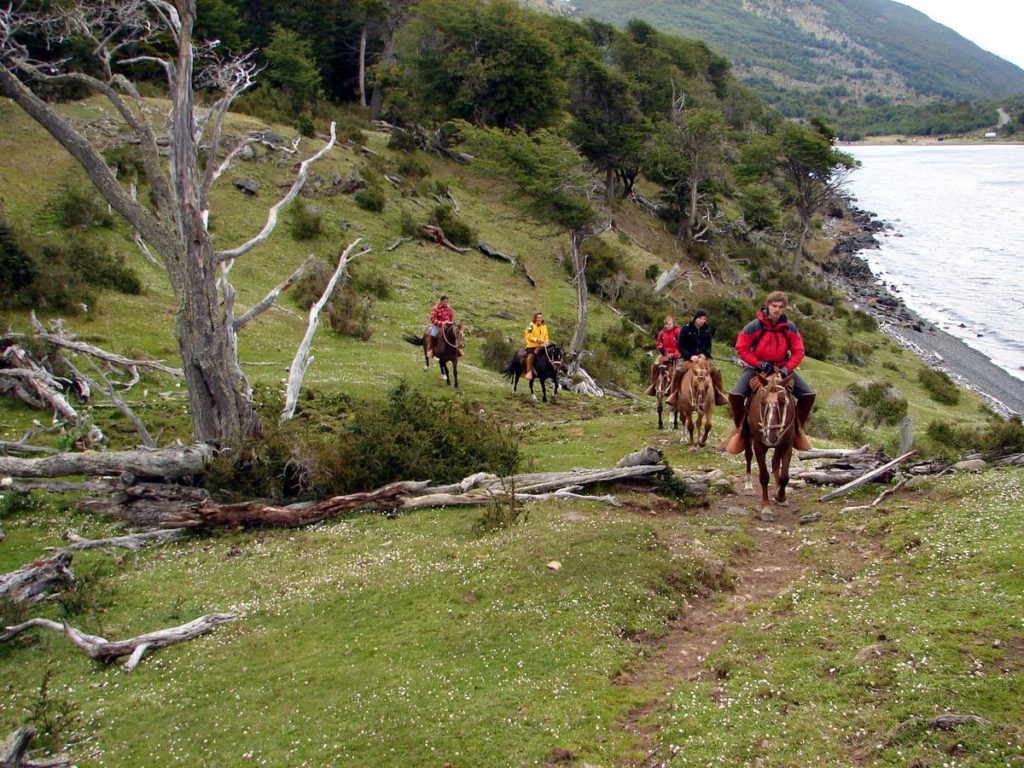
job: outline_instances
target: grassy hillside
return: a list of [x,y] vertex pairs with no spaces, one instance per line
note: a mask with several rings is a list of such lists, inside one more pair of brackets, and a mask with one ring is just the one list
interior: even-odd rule
[[[174,625],[213,611],[238,611],[242,618],[205,638],[157,652],[130,674],[92,662],[52,632],[0,644],[0,734],[32,722],[43,750],[65,749],[80,766],[173,765],[633,765],[653,749],[671,765],[903,764],[909,754],[921,765],[993,765],[1022,754],[1020,649],[1024,644],[1022,469],[976,478],[948,478],[919,485],[871,512],[839,512],[846,503],[869,503],[877,487],[852,500],[819,505],[815,489],[798,487],[776,526],[755,521],[755,498],[719,486],[705,509],[653,494],[612,489],[625,506],[561,500],[531,506],[525,523],[486,537],[473,532],[480,510],[440,509],[395,516],[365,515],[298,530],[221,533],[146,552],[76,552],[77,591],[32,610],[113,639]],[[234,270],[241,310],[259,299],[311,251],[331,261],[356,236],[375,249],[352,268],[355,276],[377,275],[391,285],[391,296],[375,303],[367,342],[319,331],[301,409],[310,429],[332,429],[363,404],[377,408],[398,380],[410,380],[424,401],[458,397],[492,424],[512,425],[520,436],[524,469],[607,466],[644,445],[660,447],[672,465],[690,473],[719,468],[738,491],[742,460],[709,450],[690,453],[677,432],[657,432],[652,400],[590,399],[562,392],[556,405],[535,403],[481,363],[481,339],[494,330],[517,340],[533,310],[543,309],[562,339],[575,317],[572,284],[559,261],[567,244],[564,234],[530,220],[506,199],[500,180],[478,178],[469,167],[423,156],[431,174],[419,183],[382,181],[387,203],[381,214],[363,211],[346,195],[316,197],[327,233],[314,241],[295,241],[285,221],[267,245],[240,260]],[[835,354],[802,367],[821,395],[810,431],[818,445],[896,444],[896,429],[827,405],[845,386],[874,376],[900,388],[919,429],[934,417],[981,424],[980,404],[966,392],[954,407],[936,405],[916,379],[918,363],[888,340],[863,332],[837,307],[801,298],[793,312],[827,327]],[[104,291],[85,314],[68,318],[68,326],[102,347],[174,360],[170,291],[118,227],[86,233],[124,254],[146,285],[139,298]],[[1,102],[0,175],[8,216],[42,236],[65,237],[45,211],[50,200],[79,176],[62,152],[7,102]],[[114,523],[71,510],[62,499],[7,493],[0,498],[0,574],[42,554],[68,530],[92,538],[116,533]],[[212,226],[220,245],[236,244],[258,229],[295,160],[240,163],[217,188]],[[438,181],[448,189],[479,238],[523,260],[538,286],[532,289],[508,264],[418,241],[387,250],[401,235],[403,214],[424,222]],[[264,402],[280,398],[286,366],[305,328],[305,319],[286,299],[242,335],[242,361]],[[432,299],[447,292],[470,335],[457,397],[399,336],[422,328]],[[685,258],[652,217],[624,204],[607,241],[623,250],[631,277]],[[350,140],[314,168],[324,190],[334,175],[394,173],[405,156],[387,148],[387,136],[367,131],[364,146]],[[129,396],[147,424],[164,427],[160,442],[189,438],[183,399],[169,380],[148,376]],[[676,290],[688,309],[743,289],[699,279]],[[41,414],[2,401],[0,439],[15,439]],[[117,446],[137,442],[124,421],[98,402],[93,413]],[[983,718],[953,735],[927,727],[927,719],[946,709]],[[591,305],[593,346],[622,320],[596,298]],[[700,638],[684,669],[661,654],[675,639]],[[65,107],[78,121],[101,119],[97,101]],[[878,656],[858,666],[850,659],[871,642],[884,644]],[[245,196],[231,185],[244,175],[260,183],[257,197]],[[848,344],[869,360],[865,369],[838,360]],[[686,625],[703,611],[721,616],[721,624]],[[25,330],[26,312],[5,312],[3,322]],[[712,439],[725,437],[727,417],[718,409]],[[229,129],[240,134],[258,123],[236,116]],[[798,517],[822,511],[819,525],[797,526]],[[739,371],[721,355],[727,386]],[[636,372],[629,370],[633,392],[643,389]]]
[[637,16],[665,30],[707,41],[714,50],[732,60],[738,76],[753,86],[763,98],[787,111],[812,109],[836,112],[840,105],[876,104],[880,100],[907,103],[936,100],[985,100],[1024,92],[1024,71],[986,51],[915,10],[891,0],[842,0],[838,2],[777,2],[773,0],[707,3],[690,0],[658,0],[654,2],[610,2],[606,0],[579,0],[573,4],[580,14],[622,24]]

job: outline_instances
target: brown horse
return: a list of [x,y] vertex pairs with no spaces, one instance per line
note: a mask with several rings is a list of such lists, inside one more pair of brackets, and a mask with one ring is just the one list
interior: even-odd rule
[[[692,450],[705,446],[712,426],[712,415],[715,403],[711,366],[706,358],[702,357],[690,365],[682,379],[679,393],[676,400],[676,420],[682,414],[686,424],[689,445]],[[696,413],[696,424],[694,419]]]
[[772,449],[772,470],[777,486],[776,501],[787,506],[786,489],[789,479],[789,469],[796,432],[796,399],[792,393],[793,379],[789,377],[784,378],[777,373],[761,374],[752,380],[752,395],[747,399],[745,429],[749,435],[745,442],[746,475],[745,490],[752,490],[751,475],[751,457],[756,454],[759,471],[759,478],[762,491],[761,518],[767,521],[774,519],[768,494],[769,472],[767,466],[767,450]]
[[[452,377],[449,376],[448,363],[451,363],[455,391],[459,389],[457,366],[458,360],[465,343],[463,330],[461,323],[445,323],[433,343],[433,356],[438,362],[442,374],[448,385],[452,386]],[[427,339],[429,335],[429,327],[422,337],[404,334],[403,339],[411,344],[424,347],[424,354],[425,368],[429,369],[430,361],[426,354]]]
[[[674,365],[672,361],[658,363],[656,371],[655,394],[657,398],[658,429],[663,429],[663,411],[665,403],[671,393],[674,379]],[[678,410],[669,405],[674,418],[673,429],[678,429],[679,423],[679,417]]]

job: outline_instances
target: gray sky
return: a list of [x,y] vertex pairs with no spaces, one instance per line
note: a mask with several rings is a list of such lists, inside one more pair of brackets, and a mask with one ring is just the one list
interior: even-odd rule
[[903,4],[914,8],[929,16],[933,20],[954,30],[980,47],[1024,69],[1024,0],[897,0]]

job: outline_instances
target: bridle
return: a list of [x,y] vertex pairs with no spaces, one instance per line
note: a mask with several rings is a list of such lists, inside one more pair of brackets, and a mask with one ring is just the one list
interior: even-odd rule
[[703,410],[706,404],[706,400],[710,391],[710,372],[703,368],[697,369],[697,362],[690,369],[692,373],[689,384],[689,397],[691,405],[698,411]]
[[[443,336],[446,343],[453,348],[457,348],[458,342],[458,326],[454,323],[446,323],[442,329]],[[449,335],[450,330],[452,334],[451,339]]]
[[[775,448],[789,430],[795,419],[795,411],[792,407],[792,402],[788,391],[779,381],[778,377],[774,375],[760,388],[762,394],[759,404],[759,428],[763,443],[766,447]],[[781,392],[782,398],[777,397]]]

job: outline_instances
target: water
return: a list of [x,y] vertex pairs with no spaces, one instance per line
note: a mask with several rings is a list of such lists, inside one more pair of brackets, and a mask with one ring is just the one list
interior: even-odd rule
[[915,312],[982,353],[1013,376],[1024,381],[1024,145],[950,146],[896,146],[843,147],[863,164],[852,176],[848,187],[860,208],[871,211],[895,228],[879,237],[881,249],[862,252],[876,275]]

